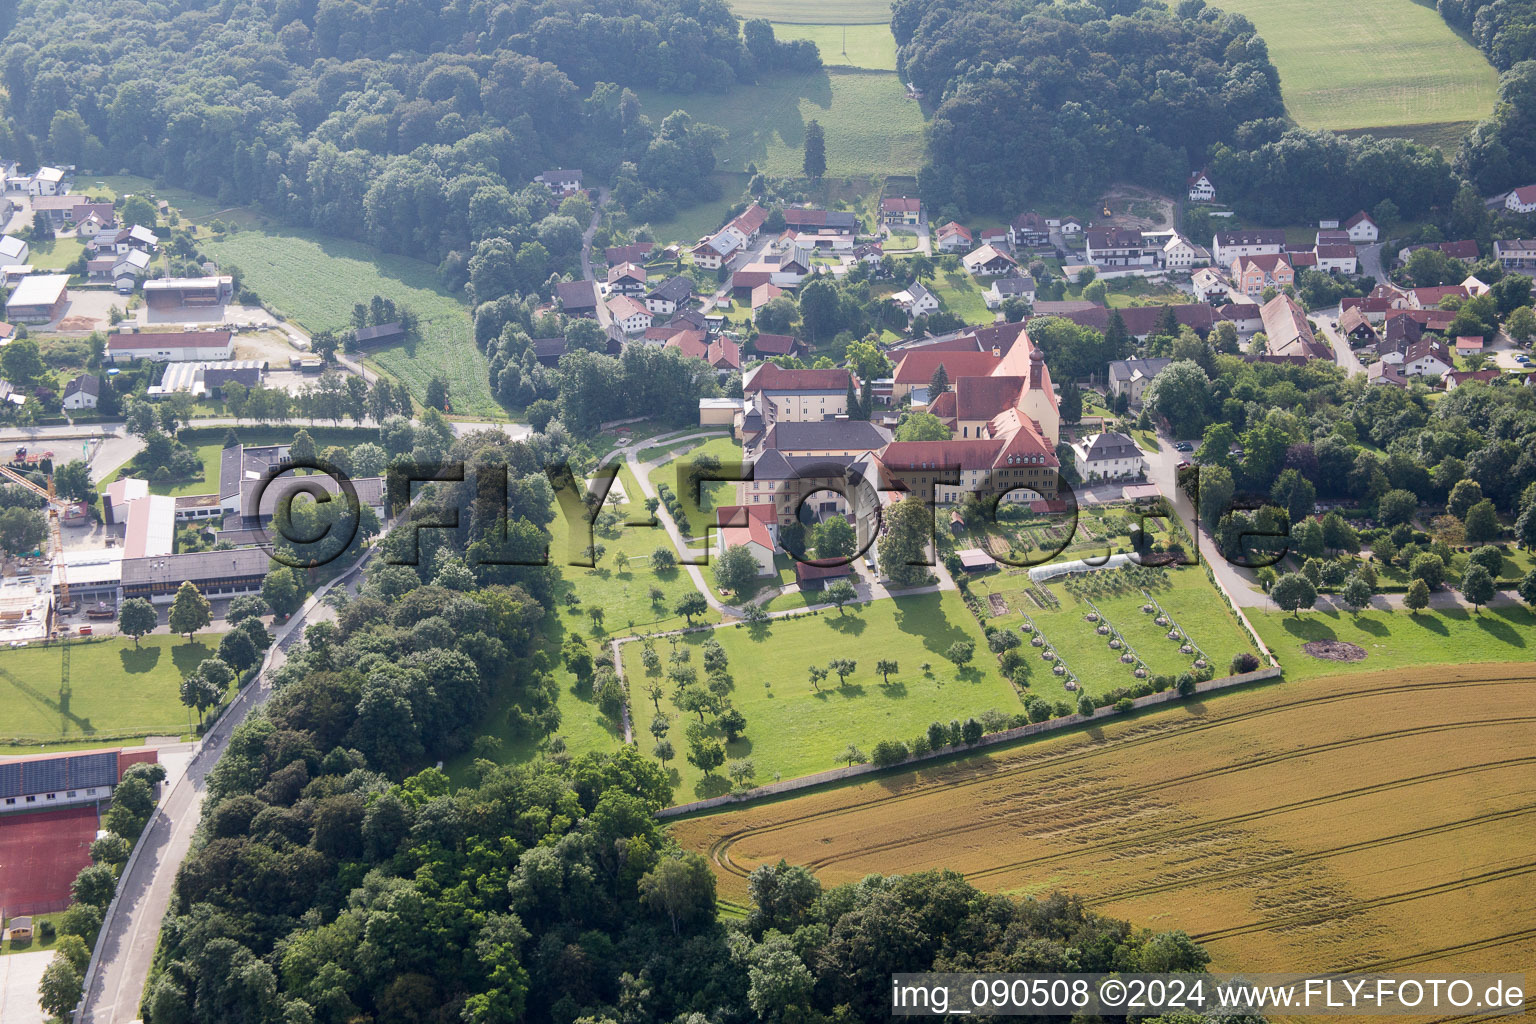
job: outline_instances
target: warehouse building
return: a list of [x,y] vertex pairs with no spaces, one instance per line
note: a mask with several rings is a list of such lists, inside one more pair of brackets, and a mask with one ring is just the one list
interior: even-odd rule
[[57,319],[61,316],[68,302],[67,286],[69,278],[66,274],[32,275],[21,278],[6,303],[7,318],[13,322],[35,324],[47,323]]

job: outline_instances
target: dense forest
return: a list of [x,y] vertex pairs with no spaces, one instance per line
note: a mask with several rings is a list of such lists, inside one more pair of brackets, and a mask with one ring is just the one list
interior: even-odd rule
[[[677,850],[653,814],[672,800],[672,783],[661,764],[628,746],[613,755],[551,753],[523,767],[475,761],[474,783],[454,788],[433,763],[467,749],[492,758],[495,744],[473,738],[493,703],[510,704],[520,726],[541,735],[559,724],[542,624],[553,599],[550,568],[493,564],[487,556],[530,561],[547,545],[554,501],[541,467],[572,454],[558,429],[513,443],[496,430],[465,437],[399,421],[380,439],[402,458],[448,458],[507,470],[511,502],[471,484],[436,485],[411,513],[427,523],[462,505],[459,530],[423,530],[417,540],[398,527],[382,542],[396,560],[414,554],[414,566],[377,561],[335,622],[309,626],[275,677],[272,699],[236,731],[210,779],[199,842],[181,871],[144,1009],[148,1024],[315,1024],[520,1021],[709,1024],[882,1020],[891,972],[926,969],[1028,971],[1203,970],[1209,957],[1182,932],[1152,933],[1096,915],[1062,894],[1020,901],[980,892],[954,873],[923,873],[826,889],[807,871],[783,864],[759,868],[751,880],[752,907],[744,922],[719,920],[713,875],[703,858]],[[607,648],[568,633],[562,648],[582,650],[601,674]]]
[[1536,179],[1536,59],[1519,62],[1501,76],[1498,101],[1492,114],[1474,127],[1462,142],[1457,159],[1458,168],[1483,193],[1493,193],[1528,184]]
[[0,52],[5,95],[0,151],[28,167],[42,159],[103,171],[131,171],[238,204],[253,204],[288,220],[443,264],[450,285],[464,284],[471,259],[486,244],[543,246],[539,277],[572,267],[581,228],[552,212],[542,189],[525,187],[535,175],[550,167],[581,167],[591,185],[607,185],[641,220],[668,216],[675,203],[708,198],[717,132],[678,114],[652,125],[626,86],[721,90],[776,68],[819,65],[813,44],[776,42],[766,24],[746,36],[722,0],[651,0],[499,4],[470,0],[437,4],[397,0],[184,0],[152,5],[95,0],[25,0]]
[[1097,4],[996,0],[959,6],[946,0],[896,0],[892,22],[904,75],[935,101],[929,160],[921,178],[924,197],[934,207],[1021,209],[1043,198],[1089,196],[1112,181],[1131,180],[1164,190],[1175,190],[1204,151],[1217,141],[1231,138],[1240,123],[1284,115],[1277,71],[1248,19],[1205,8],[1201,0],[1189,0],[1172,13],[1161,4],[1119,0]]
[[1469,34],[1495,67],[1505,71],[1520,61],[1536,58],[1536,9],[1526,0],[1438,0],[1437,9],[1447,23]]
[[1456,191],[1450,165],[1437,150],[1400,140],[1348,139],[1325,132],[1302,132],[1286,119],[1277,72],[1250,20],[1195,0],[1183,0],[1172,7],[1136,0],[1077,2],[993,0],[960,6],[945,0],[896,0],[892,23],[905,76],[936,101],[927,165],[919,178],[924,198],[941,218],[982,210],[1020,210],[1044,201],[1096,197],[1111,182],[1131,182],[1177,195],[1190,169],[1208,164],[1241,215],[1267,222],[1301,221],[1391,199],[1406,216],[1417,216],[1449,201]]

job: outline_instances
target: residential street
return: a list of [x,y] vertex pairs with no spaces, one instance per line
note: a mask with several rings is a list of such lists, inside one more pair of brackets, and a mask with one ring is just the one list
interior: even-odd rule
[[1363,375],[1367,370],[1349,344],[1348,338],[1331,325],[1338,320],[1339,313],[1338,308],[1315,311],[1313,315],[1323,337],[1333,349],[1336,363],[1344,368],[1349,376]]
[[598,200],[589,224],[583,233],[582,239],[581,262],[583,277],[587,280],[595,280],[595,273],[591,257],[594,236],[601,219],[603,208],[607,205],[609,198],[609,190],[605,187],[599,187],[598,192]]

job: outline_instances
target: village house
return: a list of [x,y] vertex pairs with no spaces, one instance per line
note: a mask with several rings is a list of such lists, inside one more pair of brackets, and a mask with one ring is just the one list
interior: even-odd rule
[[103,232],[94,237],[87,245],[87,250],[95,252],[124,252],[135,249],[153,254],[158,248],[158,236],[151,230],[141,225],[135,225],[130,228],[120,229],[115,232]]
[[1357,249],[1350,244],[1324,244],[1318,243],[1315,250],[1317,269],[1322,272],[1354,275],[1358,269]]
[[776,574],[774,557],[778,542],[778,517],[773,503],[748,504],[716,507],[716,555],[723,555],[728,548],[743,547],[751,554],[757,565],[757,576],[771,576]]
[[1002,248],[1009,245],[1009,232],[1007,228],[997,227],[989,227],[980,230],[975,237],[982,244],[990,244],[997,248]]
[[984,245],[964,256],[961,261],[966,271],[974,277],[1009,275],[1017,269],[1017,262],[1006,253],[989,245]]
[[1226,300],[1230,293],[1229,284],[1222,272],[1215,267],[1201,267],[1193,272],[1191,279],[1191,287],[1196,299],[1201,302],[1212,303]]
[[123,295],[131,293],[138,281],[147,276],[151,262],[150,255],[138,249],[120,253],[110,254],[89,259],[86,265],[89,280],[111,281],[116,291]]
[[1233,302],[1215,308],[1216,316],[1233,324],[1240,337],[1248,337],[1263,329],[1261,308],[1258,304]]
[[1407,261],[1415,251],[1422,249],[1432,249],[1465,262],[1474,263],[1480,259],[1480,248],[1476,240],[1467,240],[1418,244],[1401,248],[1397,254],[1398,261],[1402,263]]
[[1354,342],[1374,344],[1377,340],[1377,332],[1364,311],[1358,307],[1351,307],[1343,310],[1338,321],[1338,330]]
[[71,379],[65,387],[62,399],[62,408],[71,411],[95,410],[98,404],[101,382],[97,376],[90,374],[82,374]]
[[746,236],[732,226],[728,225],[707,238],[690,251],[695,265],[711,270],[718,270],[730,258],[747,246]]
[[1404,375],[1400,364],[1377,361],[1367,366],[1367,380],[1369,384],[1378,384],[1395,386],[1402,390],[1408,390],[1409,384],[1408,378]]
[[1134,440],[1119,432],[1105,432],[1089,435],[1071,446],[1074,452],[1076,468],[1081,478],[1086,481],[1139,479],[1146,474],[1147,464],[1141,450]]
[[880,215],[882,223],[890,225],[918,226],[921,220],[921,202],[915,197],[883,197],[880,202]]
[[641,334],[652,325],[653,315],[637,298],[627,294],[620,294],[609,300],[607,306],[609,313],[626,335]]
[[1159,304],[1127,307],[1113,310],[1094,304],[1057,310],[1043,303],[1036,303],[1032,319],[1046,315],[1054,315],[1100,332],[1106,332],[1113,313],[1118,313],[1128,333],[1139,341],[1144,341],[1154,333],[1170,311],[1178,327],[1188,327],[1203,337],[1213,328],[1217,319],[1214,308],[1205,303]]
[[600,300],[595,283],[587,280],[570,281],[556,284],[556,294],[562,313],[568,316],[596,318]]
[[944,252],[967,251],[972,247],[972,233],[966,228],[956,222],[952,221],[940,227],[936,235],[938,249]]
[[1027,274],[1016,276],[1001,277],[994,279],[982,296],[987,309],[998,309],[1006,301],[1013,298],[1021,299],[1027,303],[1033,304],[1036,294],[1035,280]]
[[1406,376],[1427,376],[1438,377],[1455,369],[1454,361],[1443,341],[1434,337],[1425,337],[1403,349],[1401,354],[1400,367]]
[[694,284],[691,278],[680,274],[667,279],[652,289],[645,297],[645,305],[647,310],[654,314],[668,316],[674,313],[679,306],[689,301],[693,297]]
[[1454,298],[1464,300],[1471,297],[1467,289],[1460,285],[1415,288],[1407,291],[1409,309],[1438,309],[1445,298]]
[[884,258],[883,243],[879,242],[863,243],[853,248],[850,252],[851,257],[873,270],[880,266]]
[[755,353],[761,357],[786,356],[797,356],[803,351],[803,347],[799,341],[792,336],[768,333],[759,333],[752,343]]
[[1377,242],[1379,234],[1378,226],[1363,209],[1342,223],[1342,229],[1346,231],[1351,241],[1356,244],[1367,244]]
[[1459,336],[1454,340],[1456,355],[1465,357],[1483,354],[1484,346],[1484,339],[1478,335],[1470,335],[1466,336]]
[[1018,215],[1010,224],[1008,230],[1009,241],[1015,250],[1043,248],[1050,245],[1050,233],[1049,226],[1041,215],[1032,211],[1027,211]]
[[654,242],[637,242],[625,245],[607,247],[605,251],[606,262],[611,266],[623,263],[632,263],[643,266],[647,261],[655,246]]
[[1061,219],[1059,230],[1064,235],[1074,235],[1083,233],[1085,227],[1080,220],[1074,216],[1066,216]]
[[68,190],[64,182],[65,172],[58,168],[43,165],[29,180],[26,191],[35,196],[53,196]]
[[1282,289],[1295,284],[1295,272],[1284,254],[1243,256],[1234,260],[1231,266],[1233,286],[1239,292],[1250,297],[1257,297],[1267,288]]
[[920,282],[915,280],[904,289],[890,295],[889,299],[903,309],[913,319],[938,310],[940,306],[938,298]]
[[[41,214],[54,230],[61,231],[76,229],[91,217],[116,225],[113,203],[93,203],[87,197],[67,195],[39,195],[30,200],[34,215]],[[97,231],[87,232],[93,236]]]
[[20,238],[5,234],[0,240],[0,266],[17,266],[26,265],[30,251],[30,246],[28,242]]
[[1101,267],[1121,267],[1150,266],[1154,261],[1156,253],[1147,251],[1141,231],[1134,229],[1116,228],[1091,229],[1085,234],[1086,246],[1085,255],[1089,262]]
[[1247,256],[1280,254],[1285,248],[1285,234],[1283,230],[1273,229],[1255,229],[1229,232],[1217,232],[1213,237],[1211,252],[1213,264],[1229,268],[1236,259]]
[[1261,315],[1267,339],[1266,354],[1272,356],[1333,360],[1331,347],[1317,340],[1304,312],[1288,294],[1280,293],[1261,306]]
[[609,296],[639,296],[646,292],[647,272],[639,266],[628,262],[609,268],[606,277]]
[[1187,181],[1187,195],[1190,202],[1212,202],[1215,197],[1214,185],[1209,175],[1204,169],[1190,175]]
[[1170,357],[1144,358],[1111,361],[1108,366],[1108,390],[1113,397],[1126,397],[1130,407],[1140,407],[1143,390],[1160,372],[1173,362]]
[[535,181],[544,185],[549,190],[558,194],[571,193],[583,189],[583,172],[579,169],[557,169],[545,171],[535,177]]
[[1444,373],[1442,379],[1446,392],[1452,391],[1463,384],[1472,383],[1490,383],[1501,376],[1501,371],[1495,368],[1474,371],[1452,371]]
[[1511,212],[1522,214],[1536,212],[1536,185],[1529,185],[1512,190],[1508,193],[1505,200],[1505,208]]
[[1494,256],[1506,270],[1536,270],[1536,239],[1510,239],[1508,240],[1495,240],[1493,244]]
[[1210,254],[1208,250],[1194,243],[1176,232],[1170,232],[1167,239],[1162,245],[1157,256],[1158,264],[1170,270],[1190,271],[1199,266],[1210,263]]
[[760,309],[774,300],[786,294],[786,289],[780,287],[769,282],[765,282],[755,285],[752,289],[750,296],[750,304],[754,317]]

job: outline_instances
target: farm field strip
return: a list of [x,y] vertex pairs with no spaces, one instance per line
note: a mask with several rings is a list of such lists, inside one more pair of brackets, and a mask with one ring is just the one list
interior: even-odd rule
[[1510,929],[1506,923],[1536,909],[1536,860],[1529,843],[1535,806],[1536,667],[1522,664],[1379,673],[1273,685],[1194,703],[931,768],[681,821],[671,826],[678,841],[715,858],[724,900],[742,900],[745,871],[767,859],[805,863],[833,884],[868,873],[955,867],[984,888],[1027,894],[1067,887],[1105,913],[1157,928],[1183,928],[1208,945],[1219,969],[1382,969],[1426,962],[1461,969],[1514,969],[1536,950],[1536,929]]
[[[938,790],[954,793],[960,787],[988,784],[994,780],[1038,771],[1044,766],[1066,765],[1073,766],[1101,757],[1103,752],[1095,747],[1070,747],[1066,750],[1044,749],[1038,744],[1028,744],[1008,751],[1005,765],[994,764],[1003,757],[969,758],[950,762],[936,769],[919,769],[907,789],[885,796],[886,803],[920,799]],[[1156,715],[1137,720],[1129,737],[1116,740],[1115,749],[1121,751],[1168,741],[1169,735],[1181,736],[1256,721],[1311,706],[1335,704],[1373,696],[1419,691],[1423,684],[1396,682],[1337,691],[1308,699],[1280,700],[1245,712],[1221,708],[1228,713],[1215,722],[1196,719],[1180,722]],[[863,805],[855,803],[849,806],[788,816],[768,826],[746,826],[722,836],[722,843],[744,833],[762,834],[792,828],[813,819],[862,813]],[[1526,677],[1516,675],[1465,680],[1446,680],[1438,688],[1455,690],[1485,687],[1521,687],[1529,684]],[[690,820],[710,820],[708,815]]]
[[896,46],[888,20],[875,24],[773,23],[775,35],[778,40],[806,39],[816,43],[825,66],[843,65],[875,70],[896,72]]
[[[1507,722],[1536,723],[1536,715],[1518,719],[1487,719],[1413,727],[1314,745],[1263,757],[1243,756],[1232,762],[1198,772],[1183,772],[1169,778],[1121,787],[1112,794],[1094,794],[1033,804],[1031,811],[1056,810],[1118,804],[1128,797],[1154,796],[1193,783],[1269,767],[1286,762],[1371,744],[1413,738]],[[990,823],[969,822],[942,827],[919,837],[906,837],[811,859],[806,866],[824,866],[833,862],[928,842],[937,836],[949,837],[990,827]],[[995,873],[1017,866],[1017,862],[986,870],[977,874]],[[1352,798],[1358,794],[1346,790],[1339,798]],[[720,853],[729,861],[728,847],[722,847]],[[1100,849],[1096,841],[1093,849]]]
[[763,18],[773,21],[801,24],[857,24],[888,23],[891,17],[891,6],[889,0],[731,0],[729,7],[740,19]]
[[[1249,17],[1267,44],[1271,59],[1279,71],[1287,111],[1305,128],[1338,130],[1433,125],[1482,119],[1494,109],[1498,73],[1473,45],[1456,34],[1429,5],[1403,0],[1358,0],[1345,6],[1324,0],[1221,0],[1213,6]],[[1364,59],[1352,60],[1347,54],[1368,54]]]

